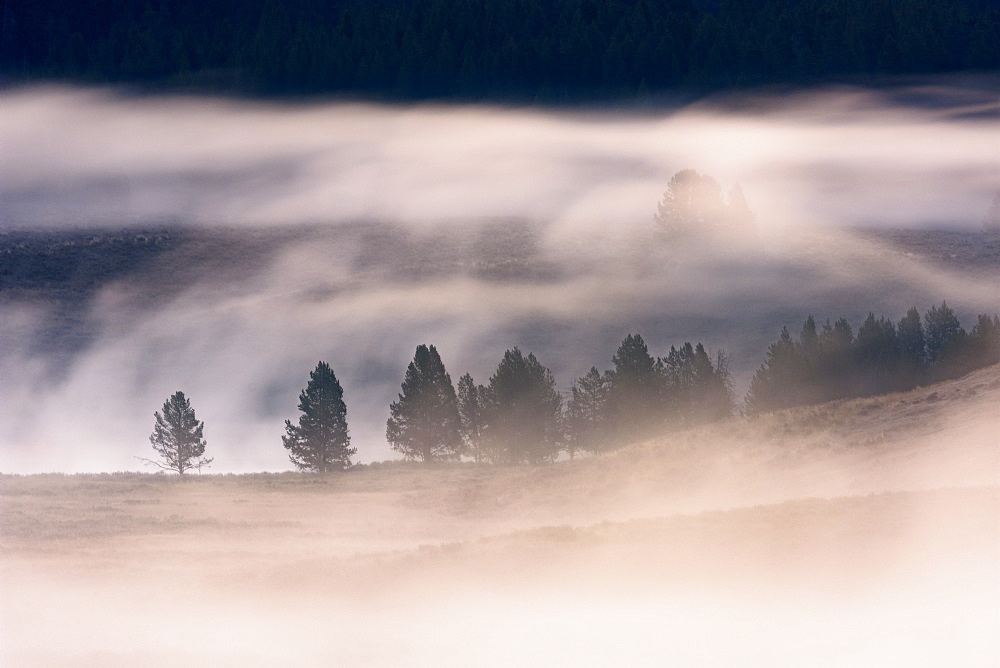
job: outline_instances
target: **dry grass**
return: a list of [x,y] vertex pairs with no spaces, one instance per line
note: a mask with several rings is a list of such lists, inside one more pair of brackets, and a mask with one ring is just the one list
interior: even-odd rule
[[[705,427],[624,448],[609,454],[537,468],[373,466],[339,475],[272,474],[186,477],[141,474],[0,476],[0,628],[4,665],[216,665],[445,664],[658,663],[667,654],[683,664],[870,664],[909,655],[917,662],[960,659],[970,665],[1000,658],[1000,646],[982,627],[1000,619],[995,603],[1000,592],[1000,442],[1000,368],[990,368],[950,383],[873,399],[839,402]],[[754,634],[732,633],[765,618],[772,620]],[[802,614],[827,621],[802,630]]]

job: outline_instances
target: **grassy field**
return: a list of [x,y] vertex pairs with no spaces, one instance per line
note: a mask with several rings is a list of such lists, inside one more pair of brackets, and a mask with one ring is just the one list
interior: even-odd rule
[[1000,368],[992,367],[953,382],[873,399],[840,402],[729,422],[633,445],[606,455],[534,468],[378,464],[331,476],[284,474],[168,476],[139,474],[0,476],[0,660],[5,665],[664,665],[995,665],[1000,656],[995,630],[1000,622]]

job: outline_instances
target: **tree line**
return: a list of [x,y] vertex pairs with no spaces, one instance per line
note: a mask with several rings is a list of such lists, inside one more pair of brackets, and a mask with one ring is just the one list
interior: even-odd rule
[[7,78],[150,84],[268,95],[344,93],[398,98],[539,99],[550,101],[627,96],[686,87],[696,89],[824,80],[833,77],[996,69],[1000,64],[1000,8],[990,0],[666,0],[379,0],[142,0],[42,0],[34,2],[7,0],[3,6],[0,68]]
[[753,376],[744,406],[745,413],[754,414],[800,405],[907,390],[919,385],[957,377],[977,368],[1000,362],[1000,317],[980,314],[970,333],[965,332],[952,308],[943,303],[926,311],[923,318],[915,307],[910,308],[898,324],[870,313],[855,335],[849,322],[842,317],[832,324],[828,319],[820,329],[811,315],[804,321],[799,337],[793,338],[786,325],[776,341],[769,346],[764,363]]
[[[497,465],[540,464],[561,456],[602,452],[673,430],[713,422],[739,413],[753,415],[788,407],[903,390],[960,375],[980,367],[1000,363],[1000,316],[980,314],[970,333],[964,330],[953,310],[944,301],[921,316],[915,306],[897,323],[870,313],[855,335],[846,318],[818,327],[813,316],[807,317],[796,340],[785,326],[754,376],[741,406],[735,401],[726,354],[719,350],[713,358],[701,343],[672,346],[663,357],[653,357],[640,334],[627,335],[611,359],[613,367],[602,372],[595,367],[574,382],[566,398],[557,389],[553,374],[532,353],[524,354],[516,347],[506,351],[486,384],[479,384],[466,372],[455,386],[435,346],[419,345],[406,369],[398,398],[390,404],[385,434],[391,448],[405,459],[425,462],[469,460]],[[283,444],[293,465],[301,471],[328,472],[349,469],[353,454],[342,387],[328,363],[320,361],[300,395],[298,423],[286,420]],[[203,428],[182,391],[166,401],[150,440],[163,461],[155,465],[179,473],[206,465]]]

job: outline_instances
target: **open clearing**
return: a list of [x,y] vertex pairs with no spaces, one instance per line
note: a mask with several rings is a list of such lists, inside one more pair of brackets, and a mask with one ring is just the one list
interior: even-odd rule
[[284,474],[172,476],[139,474],[0,476],[1,583],[0,660],[4,665],[790,665],[997,665],[1000,652],[1000,366],[951,382],[878,398],[838,402],[717,424],[630,446],[606,455],[534,468],[380,464],[330,476]]

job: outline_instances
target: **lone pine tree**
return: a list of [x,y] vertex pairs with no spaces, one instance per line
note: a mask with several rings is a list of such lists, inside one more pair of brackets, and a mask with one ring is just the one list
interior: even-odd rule
[[181,391],[177,391],[165,401],[161,412],[154,412],[155,422],[153,432],[149,439],[153,448],[160,456],[162,462],[141,458],[140,460],[166,470],[183,474],[191,468],[199,469],[211,463],[212,459],[203,457],[207,445],[203,435],[204,423],[198,420],[190,402]]
[[392,403],[386,427],[386,437],[392,449],[403,454],[406,459],[417,459],[426,462],[458,459],[462,452],[462,426],[455,389],[435,346],[420,345],[416,349],[413,361],[407,367],[398,400]]
[[320,361],[314,371],[310,372],[310,379],[306,387],[300,394],[298,407],[302,414],[297,425],[293,425],[289,419],[285,421],[286,434],[282,438],[284,447],[288,450],[291,462],[300,470],[324,473],[343,470],[351,465],[350,457],[356,453],[356,448],[351,448],[346,417],[346,407],[343,397],[343,390],[332,369],[326,362]]
[[741,187],[737,183],[723,198],[721,186],[714,178],[706,174],[699,174],[695,169],[685,169],[676,173],[671,179],[653,217],[656,227],[667,241],[674,243],[697,239],[728,243],[738,240],[750,240],[756,236],[755,221],[756,217],[749,207]]

